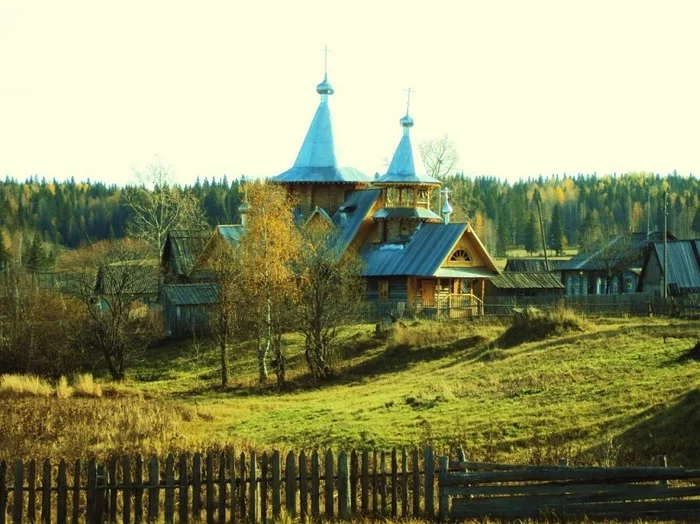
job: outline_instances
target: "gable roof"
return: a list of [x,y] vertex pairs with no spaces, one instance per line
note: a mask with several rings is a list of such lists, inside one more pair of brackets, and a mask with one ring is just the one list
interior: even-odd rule
[[232,246],[237,245],[244,231],[243,225],[217,225],[216,230],[223,239]]
[[174,305],[205,305],[217,303],[217,290],[215,285],[210,283],[203,283],[201,284],[174,284],[165,286],[164,291],[166,298]]
[[[668,253],[667,283],[672,294],[700,293],[700,239],[693,240],[679,240],[667,242]],[[657,258],[659,265],[663,272],[664,242],[655,242],[652,246],[652,252]],[[648,263],[648,258],[642,271],[644,271]]]
[[162,264],[165,266],[169,265],[172,272],[181,276],[188,276],[194,267],[199,257],[204,250],[211,236],[211,232],[206,229],[193,229],[189,230],[172,230],[168,232],[162,256]]
[[[602,247],[591,253],[580,253],[564,263],[559,270],[586,270],[590,271],[605,270],[610,263],[618,269],[636,265],[641,266],[644,250],[650,243],[663,240],[663,232],[655,231],[648,234],[644,232],[638,232],[618,235]],[[667,233],[667,238],[675,240],[673,234]],[[619,252],[614,251],[619,248]]]
[[[438,271],[454,269],[459,275],[453,276],[472,277],[491,276],[498,273],[490,258],[471,228],[466,224],[457,223],[443,224],[424,223],[419,226],[406,244],[391,244],[367,245],[360,254],[365,264],[364,276],[437,276]],[[457,242],[465,234],[469,235],[482,256],[488,261],[486,271],[481,268],[441,268],[442,263],[450,254]]]
[[556,278],[552,274],[545,272],[517,272],[511,271],[502,273],[492,278],[491,283],[496,287],[500,289],[563,289],[564,285]]

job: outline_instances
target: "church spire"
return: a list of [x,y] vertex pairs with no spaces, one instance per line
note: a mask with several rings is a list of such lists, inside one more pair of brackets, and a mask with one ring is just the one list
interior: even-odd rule
[[328,50],[327,46],[324,46],[324,78],[322,82],[316,86],[316,90],[321,96],[321,103],[328,102],[328,95],[332,95],[334,92],[332,85],[328,81],[327,67],[328,59]]

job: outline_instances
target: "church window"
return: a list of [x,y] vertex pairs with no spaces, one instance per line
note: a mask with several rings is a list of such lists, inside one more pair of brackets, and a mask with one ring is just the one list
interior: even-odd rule
[[470,262],[471,258],[466,250],[460,248],[455,250],[450,258],[450,262],[463,263]]

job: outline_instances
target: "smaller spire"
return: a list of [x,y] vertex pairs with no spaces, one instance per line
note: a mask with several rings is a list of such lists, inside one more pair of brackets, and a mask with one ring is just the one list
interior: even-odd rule
[[248,200],[248,186],[246,177],[242,174],[240,182],[240,187],[239,192],[242,191],[243,195],[243,199],[241,203],[238,208],[240,218],[241,226],[247,226],[247,220],[246,213],[252,208]]
[[443,220],[445,224],[449,224],[450,220],[450,216],[453,211],[453,209],[449,202],[449,195],[452,191],[446,187],[439,192],[444,196],[444,203],[441,211],[443,216]]

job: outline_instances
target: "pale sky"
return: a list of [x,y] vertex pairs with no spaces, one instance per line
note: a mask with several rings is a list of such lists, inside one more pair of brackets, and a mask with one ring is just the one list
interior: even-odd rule
[[339,165],[355,167],[369,175],[384,171],[402,134],[398,121],[405,111],[407,86],[412,88],[413,143],[448,134],[457,145],[461,169],[468,175],[490,175],[511,180],[555,173],[604,173],[638,171],[700,173],[700,2],[696,1],[393,1],[311,2],[298,0],[273,2],[237,1],[62,1],[0,0],[0,176],[90,179],[122,184],[133,180],[132,167],[143,169],[157,157],[172,168],[178,182],[192,184],[197,176],[273,176],[291,167],[319,101],[314,87],[323,79],[323,45],[329,46],[329,80],[337,91],[330,99]]

